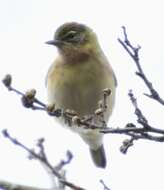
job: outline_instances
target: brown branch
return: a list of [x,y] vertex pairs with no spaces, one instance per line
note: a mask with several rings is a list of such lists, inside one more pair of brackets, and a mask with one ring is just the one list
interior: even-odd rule
[[[155,128],[150,125],[149,125],[148,121],[144,115],[143,114],[140,108],[138,107],[137,100],[134,96],[132,92],[132,90],[130,90],[128,95],[129,95],[131,101],[133,106],[134,106],[135,111],[134,112],[137,117],[137,121],[141,126],[142,127],[137,127],[137,126],[131,123],[127,124],[125,127],[126,128],[108,128],[100,130],[100,132],[104,133],[108,133],[123,134],[130,136],[134,138],[133,140],[135,140],[142,139],[155,141],[160,142],[164,142],[164,130]],[[157,134],[159,135],[152,135],[152,133]]]
[[86,190],[84,188],[74,185],[74,184],[67,181],[61,179],[60,181],[65,185],[69,187],[74,190]]
[[[43,144],[44,140],[43,138],[38,140],[37,146],[38,146],[40,150],[39,153],[37,153],[33,150],[24,145],[19,141],[11,136],[6,129],[2,131],[3,135],[8,139],[14,144],[20,147],[29,153],[29,158],[32,159],[36,159],[40,161],[51,171],[54,176],[58,178],[59,183],[63,183],[62,184],[69,187],[74,190],[86,190],[83,188],[79,187],[76,185],[65,180],[65,178],[61,175],[59,171],[67,164],[72,160],[73,156],[71,152],[69,151],[67,151],[67,159],[66,161],[62,160],[57,166],[53,167],[48,160],[46,155],[45,152]],[[23,188],[22,190],[24,190]]]
[[61,178],[63,177],[54,169],[54,168],[49,162],[46,156],[45,157],[45,153],[43,153],[43,149],[41,150],[39,154],[38,154],[33,150],[27,147],[20,142],[16,139],[11,136],[6,129],[2,131],[2,132],[5,138],[6,137],[8,139],[14,144],[20,147],[29,153],[29,157],[32,158],[33,158],[37,159],[45,164],[51,171],[54,175],[60,179]]
[[136,98],[134,96],[132,90],[130,90],[128,94],[129,96],[133,106],[134,106],[135,110],[135,116],[136,114],[138,121],[137,119],[138,123],[143,122],[141,123],[145,123],[145,127],[144,125],[145,128],[147,124],[147,128],[148,126],[148,121],[144,115],[143,114],[141,110],[139,109]]
[[[150,126],[151,125],[146,124],[143,122],[139,121],[139,123],[143,125],[143,127],[138,127],[135,125],[131,123],[128,124],[124,127],[126,128],[110,128],[100,129],[100,133],[101,132],[105,134],[109,133],[118,134],[123,134],[127,135],[132,136],[132,133],[139,134],[143,134],[142,139],[152,140],[162,142],[164,141],[164,130],[155,128]],[[145,131],[146,132],[149,132],[154,133],[162,135],[161,136],[153,138],[153,136],[151,135],[146,135]],[[141,138],[139,135],[138,138],[139,140],[139,136]]]
[[140,63],[139,56],[139,51],[141,48],[140,46],[134,47],[129,40],[126,32],[126,28],[124,26],[122,27],[124,36],[124,40],[121,40],[119,37],[118,40],[119,42],[128,53],[134,61],[136,65],[137,69],[136,74],[142,79],[149,90],[150,94],[148,94],[144,93],[144,95],[148,96],[148,97],[153,99],[160,103],[160,104],[164,105],[164,100],[160,97],[159,93],[155,89],[152,84],[148,79],[143,70]]

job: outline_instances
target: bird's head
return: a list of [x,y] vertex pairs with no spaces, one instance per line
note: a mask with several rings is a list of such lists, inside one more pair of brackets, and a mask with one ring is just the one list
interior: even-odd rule
[[96,35],[89,27],[83,24],[78,23],[74,22],[69,22],[71,23],[66,23],[59,27],[56,31],[53,40],[46,42],[48,44],[56,46],[63,55],[69,56],[88,55],[88,56],[96,51],[99,47]]

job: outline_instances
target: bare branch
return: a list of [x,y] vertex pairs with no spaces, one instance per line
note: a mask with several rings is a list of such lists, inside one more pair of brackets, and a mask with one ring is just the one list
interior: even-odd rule
[[[66,161],[62,160],[57,166],[53,167],[48,160],[46,155],[45,152],[43,144],[44,140],[43,138],[38,140],[38,141],[37,145],[40,149],[39,153],[37,153],[33,150],[24,145],[19,141],[15,138],[14,138],[9,134],[7,130],[3,130],[2,132],[4,136],[5,137],[11,141],[14,144],[22,148],[29,153],[31,159],[36,159],[38,160],[46,166],[51,172],[54,176],[55,178],[56,176],[60,184],[62,183],[65,186],[67,186],[74,190],[86,190],[83,188],[78,186],[73,184],[73,183],[66,181],[66,180],[60,172],[62,168],[72,160],[73,156],[71,152],[69,151],[67,151],[67,159]],[[56,189],[54,190],[62,190],[60,187],[60,189],[56,187],[55,187]],[[34,189],[30,189],[28,190],[32,190]],[[11,189],[14,190],[16,189]],[[64,188],[62,189],[64,190]],[[22,190],[24,190],[23,188]]]
[[74,190],[87,190],[83,188],[75,185],[74,184],[67,181],[61,179],[60,181],[65,185],[69,187]]
[[73,157],[72,153],[68,150],[66,153],[67,159],[65,160],[61,160],[55,167],[55,168],[57,171],[61,170],[64,166],[70,163]]
[[[30,157],[33,158],[37,159],[47,165],[47,166],[56,177],[61,178],[63,177],[54,169],[54,168],[49,162],[47,158],[44,153],[42,154],[38,154],[33,150],[27,147],[20,142],[16,139],[11,136],[6,129],[2,131],[2,132],[5,138],[6,137],[8,139],[14,144],[22,148],[29,153]],[[43,152],[43,150],[40,151]]]
[[[7,181],[1,180],[0,181],[0,189],[9,190],[52,190],[52,189],[40,188],[33,187],[17,184],[15,184]],[[54,189],[55,190],[60,190],[58,189]]]
[[[155,128],[150,125],[149,125],[148,121],[144,115],[143,114],[140,108],[138,107],[137,100],[134,96],[132,92],[132,90],[129,91],[129,96],[133,106],[134,106],[135,110],[135,112],[134,112],[137,117],[137,122],[143,127],[138,127],[135,125],[131,123],[128,124],[124,127],[126,128],[108,128],[100,130],[100,132],[105,133],[123,134],[133,137],[132,138],[130,142],[135,140],[142,139],[155,141],[160,142],[164,142],[164,130]],[[130,143],[129,145],[131,146],[132,144]],[[156,135],[157,133],[158,135],[158,136]],[[122,151],[122,148],[121,149]]]
[[108,187],[107,186],[101,178],[100,182],[103,186],[104,190],[112,190]]
[[142,113],[142,112],[139,108],[137,104],[137,100],[134,96],[132,90],[130,90],[128,94],[133,105],[135,109],[135,115],[136,115],[138,119],[138,123],[142,122],[143,123],[148,124],[148,120],[146,118]]
[[164,101],[160,96],[159,94],[155,89],[152,84],[148,79],[145,74],[141,66],[139,58],[139,51],[141,48],[140,46],[134,47],[130,42],[127,36],[126,29],[124,26],[122,27],[124,36],[124,40],[121,40],[119,37],[118,40],[119,42],[128,53],[134,61],[136,65],[137,69],[136,74],[142,79],[149,90],[150,94],[143,93],[145,94],[143,95],[147,95],[146,96],[155,100],[161,104],[164,105]]

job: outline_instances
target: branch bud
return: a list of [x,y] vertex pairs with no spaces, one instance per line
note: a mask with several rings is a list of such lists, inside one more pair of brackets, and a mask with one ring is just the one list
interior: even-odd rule
[[36,94],[36,90],[34,89],[30,89],[32,90],[27,91],[23,97],[22,95],[22,99],[20,100],[22,100],[22,104],[27,108],[29,108],[33,106],[34,100]]
[[104,95],[109,96],[111,94],[111,90],[108,88],[107,88],[103,90]]
[[12,78],[13,77],[9,74],[7,74],[2,81],[4,85],[8,88],[11,86]]
[[74,125],[78,125],[79,127],[80,123],[80,118],[76,115],[72,117],[72,122]]
[[46,106],[46,109],[48,113],[53,113],[55,110],[55,104],[50,104]]
[[104,114],[102,113],[104,112],[103,108],[99,108],[95,110],[95,114],[98,115]]

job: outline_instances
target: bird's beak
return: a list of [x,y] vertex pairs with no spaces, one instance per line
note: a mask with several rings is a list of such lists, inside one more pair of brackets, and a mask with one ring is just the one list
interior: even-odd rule
[[59,47],[63,45],[65,43],[60,40],[51,40],[46,42],[45,43],[49,45],[53,45]]

